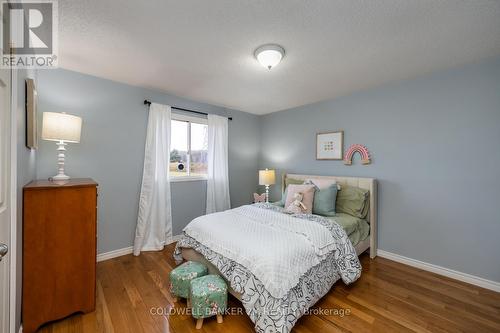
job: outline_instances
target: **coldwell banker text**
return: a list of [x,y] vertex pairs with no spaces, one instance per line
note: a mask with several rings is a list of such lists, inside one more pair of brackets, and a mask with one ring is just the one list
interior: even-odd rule
[[57,54],[58,46],[58,26],[57,1],[52,1],[35,0],[33,1],[2,1],[2,9],[3,17],[1,39],[2,37],[2,58],[0,63],[0,67],[5,68],[56,68],[58,63],[58,58]]

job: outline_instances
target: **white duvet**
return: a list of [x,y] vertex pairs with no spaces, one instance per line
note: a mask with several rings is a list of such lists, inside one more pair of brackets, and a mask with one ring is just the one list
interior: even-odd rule
[[346,241],[347,236],[335,238],[327,228],[316,222],[298,218],[268,209],[264,209],[248,205],[223,212],[202,216],[193,220],[184,230],[187,235],[216,252],[243,265],[259,279],[273,297],[282,298],[298,283],[301,276],[324,259],[326,255]]

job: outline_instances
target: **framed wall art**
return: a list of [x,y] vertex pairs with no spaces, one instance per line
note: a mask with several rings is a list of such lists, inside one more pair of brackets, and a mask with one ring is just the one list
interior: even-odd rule
[[36,149],[38,146],[37,120],[37,93],[34,81],[33,79],[26,79],[26,85],[25,83],[26,91],[26,146],[31,149]]
[[318,133],[316,139],[316,160],[343,160],[343,131],[337,131],[335,132]]

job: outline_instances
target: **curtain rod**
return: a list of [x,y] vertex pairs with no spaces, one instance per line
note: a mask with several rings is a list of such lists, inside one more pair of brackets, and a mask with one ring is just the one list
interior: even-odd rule
[[[187,109],[178,107],[173,107],[173,106],[170,108],[174,109],[189,112],[198,114],[203,115],[208,115],[208,113],[198,111],[194,110]],[[149,106],[151,105],[151,101],[147,100],[144,100],[144,105],[148,105]],[[232,117],[228,117],[229,120],[232,120]]]

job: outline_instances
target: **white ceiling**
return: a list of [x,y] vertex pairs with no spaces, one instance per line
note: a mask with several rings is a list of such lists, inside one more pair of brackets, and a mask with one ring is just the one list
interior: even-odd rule
[[[391,81],[413,77],[437,70],[475,61],[500,54],[500,0],[323,0],[246,0],[150,0],[146,1],[132,0],[59,0],[59,50],[61,67],[138,86],[160,90],[199,101],[258,114],[268,113],[335,97]],[[286,49],[286,56],[280,65],[270,71],[259,65],[253,57],[254,48],[266,43],[278,43]]]

